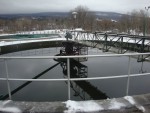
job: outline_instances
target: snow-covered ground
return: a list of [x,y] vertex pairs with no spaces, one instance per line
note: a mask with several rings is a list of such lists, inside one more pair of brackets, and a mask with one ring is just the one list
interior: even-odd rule
[[66,29],[57,29],[55,30],[44,30],[30,31],[23,31],[11,34],[6,33],[4,34],[0,34],[0,36],[11,36],[15,35],[28,34],[64,34],[66,31]]
[[144,113],[146,111],[144,107],[137,103],[135,99],[131,96],[125,96],[124,98],[116,99],[117,98],[112,99],[104,100],[100,102],[91,100],[89,101],[75,101],[69,100],[63,103],[67,104],[66,105],[67,111],[66,109],[65,113],[69,113],[84,112],[99,112],[105,110],[118,110],[124,108],[122,109],[127,108],[133,106],[134,106],[138,109]]
[[65,103],[67,108],[69,109],[64,112],[68,113],[83,112],[89,112],[100,111],[104,109],[97,103],[93,101],[80,101],[80,102],[68,100],[67,102],[63,102]]
[[67,31],[65,30],[67,29],[57,29],[53,30],[44,30],[30,31],[24,31],[16,33],[14,34],[62,34]]
[[0,36],[12,36],[16,34],[14,34],[0,34]]
[[93,113],[91,112],[99,113],[104,112],[102,113],[107,113],[108,111],[115,112],[120,111],[124,113],[125,112],[131,112],[136,110],[137,111],[141,113],[149,113],[149,96],[150,94],[146,94],[144,95],[130,96],[126,96],[122,98],[117,98],[102,100],[95,100],[81,101],[77,101],[69,100],[65,102],[29,102],[19,101],[17,102],[9,100],[4,101],[0,101],[0,113],[7,112],[15,113],[28,112],[48,112],[55,111],[55,113],[59,111],[60,112],[69,113],[73,113],[84,112],[84,113],[88,112]]
[[69,109],[65,111],[65,113],[69,113],[84,112],[95,112],[105,110],[115,110],[120,109],[124,107],[126,107],[126,106],[125,104],[120,102],[115,99],[113,99],[108,102],[110,103],[107,103],[107,105],[101,102],[102,103],[99,103],[95,101],[92,100],[88,101],[73,101],[69,100],[65,102],[63,103],[65,103],[67,108]]
[[36,39],[27,39],[21,40],[7,41],[0,41],[0,46],[4,46],[11,45],[20,44],[29,43],[36,42],[49,41],[62,41],[67,39],[65,38],[61,37],[63,38],[51,38],[53,39],[48,38]]

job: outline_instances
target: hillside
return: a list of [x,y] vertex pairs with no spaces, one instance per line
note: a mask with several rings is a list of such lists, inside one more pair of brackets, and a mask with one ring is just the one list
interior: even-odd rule
[[[24,17],[35,18],[41,18],[39,19],[46,18],[50,18],[48,17],[53,18],[59,18],[57,17],[62,18],[67,17],[69,16],[69,12],[42,12],[44,13],[39,13],[25,14],[0,14],[0,19],[11,19]],[[96,12],[92,12],[90,13],[95,13],[96,17],[102,19],[108,19],[119,20],[122,16],[123,14],[112,12],[106,12],[94,11]]]

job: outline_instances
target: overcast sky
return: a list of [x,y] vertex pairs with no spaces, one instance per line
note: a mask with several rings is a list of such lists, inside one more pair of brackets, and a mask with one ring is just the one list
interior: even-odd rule
[[130,12],[135,9],[136,10],[144,9],[144,8],[149,6],[150,4],[150,0],[0,0],[0,14],[4,14],[19,13],[30,13],[45,12],[64,11],[62,12],[69,11],[72,9],[73,9],[79,5],[85,6],[89,8],[89,10],[96,11],[104,11],[124,13]]

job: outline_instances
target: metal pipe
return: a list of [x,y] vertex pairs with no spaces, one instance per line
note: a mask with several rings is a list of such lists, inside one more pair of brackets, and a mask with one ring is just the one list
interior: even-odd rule
[[127,56],[131,56],[146,55],[150,55],[150,53],[127,53],[125,54],[110,54],[96,55],[85,55],[71,56],[23,56],[25,57],[21,56],[11,56],[13,57],[8,56],[4,56],[0,57],[0,59],[47,59],[60,58],[64,58],[62,59],[67,58],[77,58],[90,57],[88,58],[93,57],[114,57]]
[[[127,75],[119,75],[117,76],[113,76],[101,77],[97,77],[83,78],[70,78],[70,81],[78,81],[93,80],[104,80],[111,79],[122,78],[126,78],[129,76]],[[22,79],[12,78],[8,78],[9,81],[30,81],[41,82],[46,81],[44,82],[50,81],[52,82],[59,81],[57,82],[62,81],[68,81],[68,79]],[[139,74],[130,74],[130,77],[147,76],[150,76],[150,73],[143,73]],[[5,81],[8,79],[6,78],[0,78],[1,81]]]
[[12,98],[11,97],[11,93],[9,81],[8,70],[7,62],[5,58],[4,63],[5,61],[5,66],[6,76],[7,86],[9,97],[10,101]]
[[129,93],[130,78],[130,74],[131,66],[131,57],[129,55],[128,66],[128,76],[127,81],[127,85],[126,89],[127,87],[126,92],[127,97]]
[[70,60],[71,59],[67,58],[67,70],[68,82],[68,100],[70,100]]

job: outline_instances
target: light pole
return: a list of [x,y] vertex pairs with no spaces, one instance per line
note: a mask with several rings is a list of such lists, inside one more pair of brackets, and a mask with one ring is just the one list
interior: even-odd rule
[[96,28],[95,31],[98,31],[98,23],[99,19],[97,17],[96,20],[96,26],[95,24]]
[[72,13],[74,20],[74,30],[76,26],[76,24],[77,12],[72,12]]
[[145,36],[147,32],[147,27],[148,25],[147,26],[148,22],[147,24],[148,20],[147,22],[148,18],[147,20],[148,13],[148,9],[149,11],[150,6],[146,7],[145,6],[146,14],[144,16],[144,24],[143,35]]

